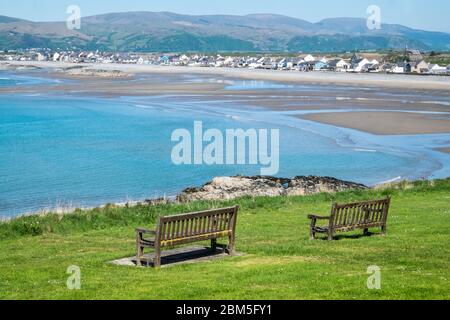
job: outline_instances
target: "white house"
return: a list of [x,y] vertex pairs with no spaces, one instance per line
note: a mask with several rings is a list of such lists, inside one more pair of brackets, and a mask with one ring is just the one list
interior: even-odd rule
[[391,69],[390,72],[398,74],[405,73],[406,71],[406,64],[404,63],[397,63],[399,64],[395,64]]
[[363,66],[362,71],[367,72],[379,72],[381,67],[380,63],[375,59],[373,59],[373,60]]
[[368,59],[364,58],[362,59],[360,59],[353,62],[350,68],[352,72],[359,72],[363,71],[364,66],[368,64],[370,64],[370,62]]
[[43,61],[45,60],[45,56],[38,52],[36,54],[35,52],[32,56],[32,59],[36,61]]
[[429,72],[433,74],[443,74],[447,73],[447,69],[446,67],[442,67],[437,64],[433,64],[429,66]]
[[349,67],[349,63],[346,60],[342,59],[336,63],[336,71],[340,71],[342,72],[347,71]]
[[316,61],[316,58],[313,56],[309,54],[302,59],[306,62],[312,62]]
[[217,67],[223,67],[224,65],[225,58],[221,57],[223,56],[218,55],[215,61],[214,66]]
[[348,68],[349,70],[349,63],[348,63],[343,59],[338,58],[329,61],[328,64],[330,70],[338,72],[343,72],[347,71]]
[[233,64],[234,62],[234,58],[229,56],[230,57],[227,57],[224,61],[224,65],[229,66]]
[[54,52],[53,59],[51,59],[55,62],[58,61],[61,55],[60,54],[56,52],[55,54]]
[[277,68],[283,70],[281,69],[285,69],[287,66],[287,62],[285,58],[281,59],[281,60],[277,62]]
[[295,62],[292,60],[291,60],[287,62],[287,64],[286,68],[289,70],[293,70],[294,68]]

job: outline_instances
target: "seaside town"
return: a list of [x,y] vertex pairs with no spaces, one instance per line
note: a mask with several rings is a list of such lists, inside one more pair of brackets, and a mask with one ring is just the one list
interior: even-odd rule
[[46,49],[31,49],[24,51],[6,51],[0,54],[0,61],[48,61],[74,63],[123,64],[157,65],[164,66],[207,67],[222,68],[220,67],[277,70],[308,72],[322,72],[326,71],[335,72],[373,73],[411,74],[434,75],[450,75],[450,65],[444,65],[428,62],[426,57],[431,57],[434,53],[426,54],[414,49],[407,49],[403,52],[397,52],[389,54],[371,53],[347,53],[334,56],[328,55],[302,54],[297,55],[281,56],[258,54],[244,56],[240,55],[210,54],[210,55],[194,53],[190,54],[175,53],[171,54],[163,54],[151,53],[147,54],[129,53],[114,53],[94,51],[89,52],[63,51],[56,52]]

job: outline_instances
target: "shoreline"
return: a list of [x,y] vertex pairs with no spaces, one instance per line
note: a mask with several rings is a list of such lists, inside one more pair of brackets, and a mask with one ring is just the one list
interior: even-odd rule
[[16,62],[5,62],[4,65],[17,66],[35,66],[41,68],[70,68],[83,66],[86,69],[92,69],[103,70],[111,72],[118,71],[130,74],[182,74],[213,75],[251,80],[261,80],[294,83],[299,83],[345,85],[358,85],[387,88],[412,89],[450,90],[450,81],[448,77],[430,76],[425,77],[410,75],[380,74],[365,74],[349,73],[327,72],[303,72],[272,70],[240,69],[226,68],[198,67],[186,67],[143,65],[121,64],[87,64],[43,61],[45,62],[33,61]]
[[[383,188],[391,187],[405,183],[408,184],[424,180],[397,180],[385,181],[373,186],[367,186],[354,182],[347,181],[330,177],[325,177],[307,176],[288,178],[253,176],[236,176],[232,177],[216,177],[202,186],[188,187],[176,195],[150,199],[121,201],[99,204],[100,205],[60,208],[50,209],[48,208],[31,212],[27,212],[11,216],[0,216],[0,224],[7,223],[18,219],[30,217],[44,217],[53,215],[62,216],[74,214],[80,212],[84,213],[98,209],[104,209],[109,207],[118,208],[134,208],[141,205],[151,206],[177,204],[186,204],[201,201],[221,201],[236,200],[250,196],[254,198],[267,197],[301,197],[327,193],[333,194],[353,190],[379,190]],[[222,183],[226,188],[230,187],[229,179],[266,180],[265,189],[261,187],[261,182],[250,187],[243,184],[237,186],[247,188],[247,194],[242,195],[236,194],[239,196],[216,198],[218,189],[224,192]],[[307,184],[314,180],[325,182],[326,186],[320,183],[315,185],[302,185],[297,182],[288,187],[281,186],[288,181],[294,181],[297,179],[305,179]],[[273,183],[279,184],[278,188],[286,190],[290,189],[295,191],[286,193],[280,192],[274,193],[274,190],[279,191]],[[436,180],[446,180],[444,179],[429,179],[425,181],[432,182]],[[313,192],[303,192],[308,189]],[[255,191],[255,186],[260,189]]]

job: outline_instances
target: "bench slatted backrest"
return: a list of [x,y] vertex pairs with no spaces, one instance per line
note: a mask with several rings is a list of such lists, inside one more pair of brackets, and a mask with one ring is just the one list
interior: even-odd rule
[[222,209],[199,212],[172,216],[160,217],[159,222],[159,236],[161,241],[169,241],[179,239],[189,238],[204,235],[226,232],[230,232],[234,231],[236,221],[237,207],[231,207]]
[[386,221],[390,203],[390,198],[380,200],[363,202],[359,202],[348,204],[334,204],[332,210],[330,222],[330,227],[337,228],[344,227],[349,227],[370,224],[385,223]]

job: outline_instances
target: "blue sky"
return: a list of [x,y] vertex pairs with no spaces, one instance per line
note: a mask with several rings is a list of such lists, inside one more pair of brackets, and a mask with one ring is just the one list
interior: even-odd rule
[[61,21],[66,19],[66,7],[72,4],[81,6],[82,16],[113,12],[134,11],[169,11],[187,14],[230,14],[269,13],[283,14],[315,22],[325,18],[336,17],[366,17],[366,10],[369,5],[379,5],[382,11],[382,21],[386,23],[396,23],[416,28],[428,30],[450,32],[450,19],[448,18],[450,10],[450,1],[446,0],[324,0],[320,1],[308,0],[184,0],[159,1],[152,0],[1,0],[0,7],[0,15],[4,15],[38,21]]

